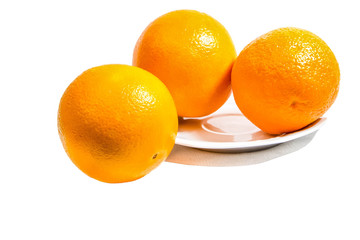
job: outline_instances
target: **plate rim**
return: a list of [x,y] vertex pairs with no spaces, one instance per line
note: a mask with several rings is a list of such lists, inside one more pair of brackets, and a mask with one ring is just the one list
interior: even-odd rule
[[315,132],[321,128],[325,123],[327,119],[326,117],[321,117],[310,124],[306,127],[297,131],[280,135],[276,137],[268,139],[264,139],[251,141],[227,142],[212,142],[197,140],[190,140],[182,138],[176,137],[175,144],[187,147],[202,149],[215,149],[219,150],[232,149],[236,149],[247,148],[267,146],[279,144],[300,138]]

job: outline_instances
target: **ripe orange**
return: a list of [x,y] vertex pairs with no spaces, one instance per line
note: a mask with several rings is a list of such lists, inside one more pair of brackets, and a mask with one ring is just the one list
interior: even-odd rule
[[166,14],[153,21],[143,32],[136,44],[133,55],[133,65],[137,66],[149,71],[159,78],[167,86],[173,97],[177,108],[178,115],[185,117],[199,117],[207,115],[215,111],[222,106],[229,96],[231,91],[230,80],[231,68],[236,56],[236,52],[230,36],[225,28],[218,21],[206,14],[191,10],[178,10]]
[[159,165],[169,154],[173,147],[178,127],[178,122],[175,104],[167,88],[160,80],[150,73],[137,67],[115,64],[95,67],[84,72],[72,82],[63,95],[60,102],[58,113],[58,131],[65,150],[70,158],[77,167],[89,176],[100,181],[112,183],[132,181],[142,177]]
[[295,131],[308,125],[320,117],[328,110],[335,100],[339,89],[340,72],[338,63],[332,51],[324,41],[309,31],[296,28],[281,28],[263,35],[253,41],[242,50],[234,64],[232,72],[232,87],[235,100],[240,110],[251,122],[264,131],[271,134],[278,134]]

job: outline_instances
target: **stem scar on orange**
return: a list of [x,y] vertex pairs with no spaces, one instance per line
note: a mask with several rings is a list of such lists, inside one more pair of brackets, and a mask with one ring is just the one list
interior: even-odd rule
[[279,134],[298,130],[317,120],[328,110],[335,100],[339,90],[340,73],[339,66],[334,54],[325,42],[313,33],[299,28],[288,27],[274,30],[259,37],[246,46],[237,57],[232,70],[232,87],[235,100],[237,105],[243,114],[254,124],[265,132],[272,134]]

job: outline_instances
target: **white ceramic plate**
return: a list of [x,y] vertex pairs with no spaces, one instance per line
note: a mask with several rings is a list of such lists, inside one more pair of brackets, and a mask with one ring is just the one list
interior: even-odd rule
[[234,104],[232,103],[211,115],[203,118],[179,118],[179,131],[175,143],[183,146],[216,152],[243,152],[256,151],[272,147],[276,145],[303,137],[319,130],[326,120],[326,118],[321,118],[304,128],[295,132],[279,135],[272,135],[265,133],[255,126],[248,120],[244,117],[238,109],[234,108]]

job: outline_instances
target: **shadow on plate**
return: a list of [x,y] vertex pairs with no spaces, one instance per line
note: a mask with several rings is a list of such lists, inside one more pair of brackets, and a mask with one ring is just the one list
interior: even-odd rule
[[296,151],[302,148],[308,144],[312,140],[316,133],[316,132],[308,135],[285,143],[283,143],[271,148],[259,151],[239,153],[219,153],[209,152],[192,148],[181,146],[179,145],[175,145],[170,155],[166,161],[169,162],[188,165],[205,166],[241,166],[252,165],[261,163],[266,162],[271,160],[288,154]]

